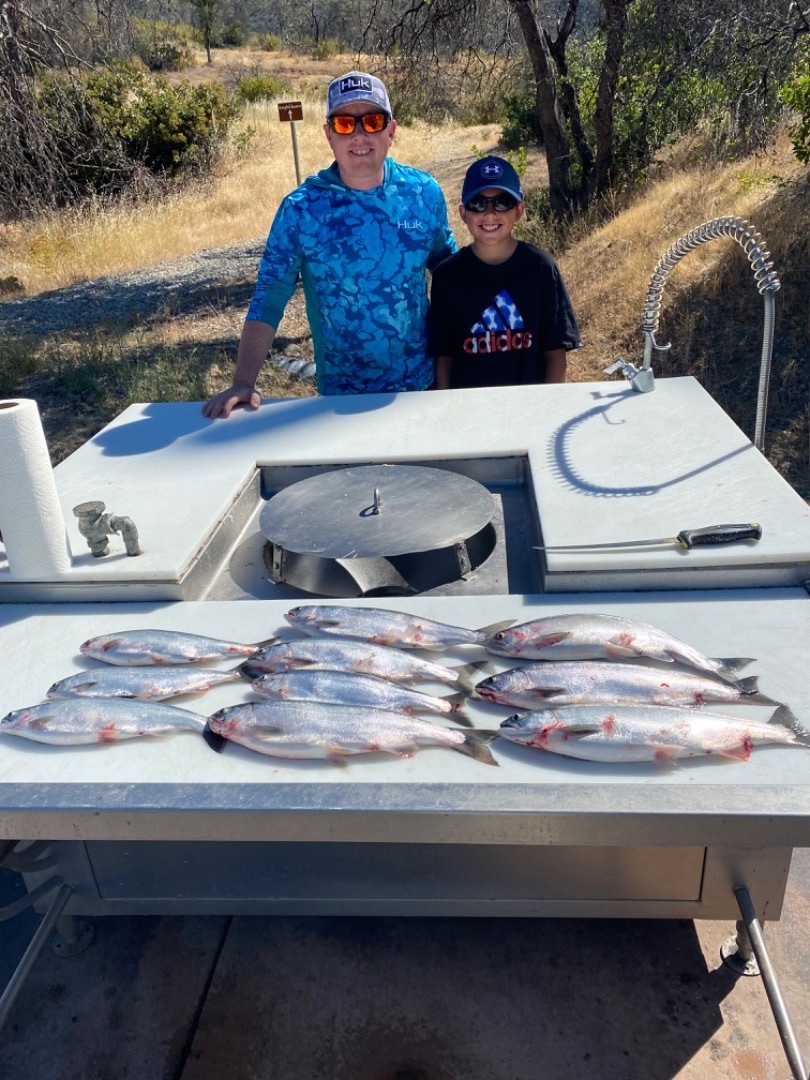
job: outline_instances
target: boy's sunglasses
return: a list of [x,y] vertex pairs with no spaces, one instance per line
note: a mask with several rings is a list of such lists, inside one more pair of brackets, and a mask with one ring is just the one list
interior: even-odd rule
[[371,134],[378,133],[386,129],[390,122],[389,116],[383,112],[370,112],[359,116],[340,114],[329,117],[327,122],[332,131],[339,135],[346,136],[354,133],[359,122],[365,132]]
[[484,213],[490,205],[495,212],[505,212],[513,209],[517,206],[518,202],[515,198],[507,193],[501,193],[493,197],[486,197],[482,195],[477,196],[469,200],[464,204],[467,211],[477,213]]

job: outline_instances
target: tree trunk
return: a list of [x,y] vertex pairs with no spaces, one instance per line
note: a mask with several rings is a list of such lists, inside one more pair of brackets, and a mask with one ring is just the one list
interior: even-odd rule
[[547,40],[539,27],[530,3],[525,0],[508,0],[518,17],[535,78],[537,111],[543,137],[549,176],[549,193],[552,210],[559,220],[572,220],[577,199],[572,177],[571,148],[566,122],[561,108],[555,68]]
[[595,113],[596,159],[594,195],[598,198],[608,191],[613,180],[615,157],[614,107],[621,62],[624,52],[627,30],[629,0],[602,0],[606,18],[606,46],[597,89],[597,101]]

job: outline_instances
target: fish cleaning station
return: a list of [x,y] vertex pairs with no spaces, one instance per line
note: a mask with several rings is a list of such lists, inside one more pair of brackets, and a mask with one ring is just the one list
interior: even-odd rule
[[[405,612],[472,629],[562,615],[605,614],[655,626],[712,658],[749,658],[740,671],[809,730],[810,508],[763,457],[762,434],[745,434],[693,377],[670,377],[619,360],[605,381],[419,393],[273,400],[213,422],[201,416],[201,403],[133,405],[52,471],[36,405],[23,399],[0,402],[0,716],[43,702],[52,683],[101,664],[79,651],[88,638],[129,630],[182,631],[245,644],[301,637],[284,616],[293,606],[323,603]],[[47,935],[55,928],[66,953],[88,944],[92,917],[113,914],[442,915],[731,920],[728,962],[763,969],[762,924],[779,918],[793,849],[810,847],[810,752],[803,746],[755,745],[747,761],[716,756],[630,763],[577,760],[498,738],[489,743],[497,768],[443,747],[426,747],[408,758],[373,752],[331,761],[269,757],[228,741],[219,754],[192,732],[66,747],[0,734],[0,857],[22,873]],[[178,702],[201,716],[258,697],[244,679]],[[511,666],[479,645],[455,645],[433,658],[451,667],[481,663],[480,678]],[[496,730],[511,711],[472,697],[463,708],[474,729]],[[734,542],[683,544],[684,531],[732,524],[746,527]],[[801,1057],[780,1001],[773,1007],[795,1076]],[[746,704],[708,710],[767,722],[774,709]],[[647,341],[654,346],[658,310],[648,311]]]

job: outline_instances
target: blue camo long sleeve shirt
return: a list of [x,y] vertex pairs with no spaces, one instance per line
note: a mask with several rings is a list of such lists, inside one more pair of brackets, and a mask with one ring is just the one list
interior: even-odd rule
[[386,158],[382,185],[366,191],[346,187],[335,164],[309,178],[282,201],[271,227],[247,317],[277,328],[300,272],[313,341],[319,393],[332,395],[429,389],[434,379],[433,360],[427,355],[427,285],[425,273],[456,251],[442,190],[431,175]]

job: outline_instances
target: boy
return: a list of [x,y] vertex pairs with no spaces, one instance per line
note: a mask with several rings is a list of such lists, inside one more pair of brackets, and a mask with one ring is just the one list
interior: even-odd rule
[[433,273],[429,322],[429,350],[436,359],[436,389],[515,384],[564,382],[567,351],[581,346],[575,315],[557,264],[548,254],[512,236],[513,229],[525,212],[524,198],[517,173],[506,160],[492,156],[476,161],[465,175],[459,212],[472,237],[472,243],[440,264]]

